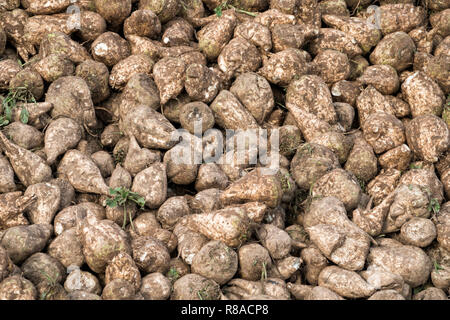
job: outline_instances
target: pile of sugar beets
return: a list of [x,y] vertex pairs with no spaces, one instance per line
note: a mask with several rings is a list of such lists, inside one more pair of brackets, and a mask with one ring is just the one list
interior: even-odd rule
[[[448,300],[450,279],[450,0],[0,0],[0,299],[181,299],[185,300],[248,299],[342,300],[347,299]],[[248,152],[258,144],[244,134],[246,129],[265,129],[257,141],[267,143],[267,159],[277,159],[276,167]],[[225,149],[226,142],[240,142],[240,149]],[[202,161],[178,161],[189,155]],[[274,138],[278,133],[278,154]]]

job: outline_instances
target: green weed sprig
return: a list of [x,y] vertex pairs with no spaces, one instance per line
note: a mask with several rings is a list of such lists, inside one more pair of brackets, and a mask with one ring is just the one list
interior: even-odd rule
[[[12,121],[12,117],[13,109],[17,108],[19,103],[36,103],[35,97],[31,91],[26,87],[19,87],[9,90],[7,96],[3,99],[2,104],[3,113],[0,117],[0,127],[8,124]],[[27,124],[29,120],[29,112],[23,105],[20,114],[20,120],[22,123]]]
[[256,13],[247,11],[242,9],[237,8],[234,6],[228,3],[228,0],[222,3],[214,9],[215,14],[219,17],[223,16],[222,15],[222,11],[228,9],[233,9],[237,12],[246,14],[251,16],[256,17],[257,15]]
[[440,206],[439,202],[436,198],[432,198],[429,203],[428,207],[428,211],[433,213],[436,214],[440,211]]
[[[123,206],[124,214],[124,219],[122,228],[125,229],[127,216],[127,211],[126,207],[127,203],[132,202],[136,203],[141,209],[145,206],[145,198],[137,193],[131,191],[127,188],[123,187],[119,187],[117,188],[110,188],[109,193],[111,197],[106,200],[106,205],[112,208],[118,207],[119,206]],[[131,212],[128,213],[130,223],[134,231],[134,227],[132,219]]]

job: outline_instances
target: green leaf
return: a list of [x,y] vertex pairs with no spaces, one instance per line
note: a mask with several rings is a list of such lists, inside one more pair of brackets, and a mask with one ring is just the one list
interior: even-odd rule
[[12,110],[10,106],[9,105],[9,104],[5,106],[4,109],[5,118],[10,122],[12,117]]
[[122,188],[113,188],[115,189],[110,188],[109,191],[110,195],[119,195],[120,193],[120,189]]
[[410,163],[410,169],[422,169],[422,164],[417,165],[412,163],[411,165]]
[[106,205],[112,208],[117,207],[117,202],[113,199],[107,199],[106,201]]
[[137,193],[133,192],[130,192],[129,196],[129,200],[133,201],[134,202],[140,206],[140,208],[143,208],[145,205],[145,198],[141,196]]
[[175,270],[177,269],[173,267],[169,270],[168,275],[169,279],[173,280],[173,281],[177,280],[180,276],[177,270]]
[[5,117],[1,116],[0,119],[0,126],[4,126],[8,124],[9,124],[9,122],[6,118],[5,120]]
[[120,192],[122,198],[127,199],[129,197],[130,193],[130,191],[125,188],[122,188],[121,190],[121,194]]
[[423,285],[420,286],[415,288],[414,288],[413,292],[415,293],[413,294],[416,294],[424,290],[425,290],[425,286]]
[[432,212],[436,214],[440,211],[440,206],[439,202],[436,198],[432,198],[429,203],[428,210],[430,212]]
[[222,15],[222,8],[220,5],[214,9],[215,14],[219,17],[223,16]]
[[439,273],[439,270],[443,270],[442,266],[441,265],[437,263],[437,261],[432,262],[434,263],[434,268],[437,273]]
[[29,120],[29,114],[28,110],[24,107],[23,107],[20,114],[20,119],[22,123],[27,124]]
[[141,197],[137,199],[136,203],[142,208],[145,206],[145,198]]

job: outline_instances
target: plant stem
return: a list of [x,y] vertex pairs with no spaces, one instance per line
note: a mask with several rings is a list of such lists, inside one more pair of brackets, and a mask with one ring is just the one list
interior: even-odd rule
[[229,7],[233,9],[237,12],[242,13],[255,17],[257,16],[257,14],[252,12],[247,11],[240,9],[237,8],[231,5],[228,5]]
[[126,208],[126,204],[123,206],[124,210],[124,217],[122,229],[125,229],[126,224],[127,212]]
[[132,215],[130,211],[129,213],[129,217],[131,226],[133,230],[135,230],[132,218]]

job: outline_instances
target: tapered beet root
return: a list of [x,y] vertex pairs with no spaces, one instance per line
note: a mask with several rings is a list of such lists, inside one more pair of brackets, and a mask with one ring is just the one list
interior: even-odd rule
[[52,169],[46,164],[42,158],[32,152],[18,146],[9,141],[4,134],[0,132],[0,147],[8,158],[16,174],[24,185],[28,186],[33,184],[50,180],[52,175]]

